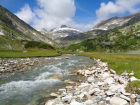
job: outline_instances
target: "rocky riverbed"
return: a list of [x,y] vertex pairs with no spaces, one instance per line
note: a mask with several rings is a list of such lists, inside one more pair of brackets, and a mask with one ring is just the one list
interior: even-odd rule
[[44,65],[49,62],[53,60],[70,59],[66,57],[38,57],[38,58],[36,57],[34,58],[9,58],[11,59],[7,58],[1,59],[0,57],[0,74],[5,73],[21,72],[26,71],[24,70],[29,70],[40,65]]
[[58,92],[54,93],[51,93],[50,96],[55,97],[56,97],[55,99],[47,101],[45,105],[140,105],[140,95],[133,93],[127,93],[125,90],[125,88],[129,82],[136,80],[140,81],[132,75],[134,75],[134,73],[133,72],[129,74],[126,71],[119,76],[114,70],[108,68],[108,64],[104,62],[101,62],[100,59],[94,59],[96,62],[98,66],[99,67],[94,66],[87,69],[79,70],[77,73],[86,77],[88,77],[87,78],[86,82],[83,82],[79,81],[76,86],[67,86],[63,89],[59,89]]

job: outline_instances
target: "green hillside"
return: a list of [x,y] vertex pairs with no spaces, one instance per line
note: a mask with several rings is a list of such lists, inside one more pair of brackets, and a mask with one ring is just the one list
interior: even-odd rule
[[137,50],[140,49],[140,22],[139,22],[137,23],[136,23],[132,25],[119,29],[112,30],[112,31],[99,36],[100,37],[97,37],[93,39],[89,39],[77,44],[73,44],[68,47],[64,48],[64,50],[69,51],[86,52],[98,52],[115,53],[119,53],[133,50]]

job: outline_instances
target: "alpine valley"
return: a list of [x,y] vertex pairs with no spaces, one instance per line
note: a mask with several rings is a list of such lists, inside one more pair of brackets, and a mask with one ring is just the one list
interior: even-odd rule
[[24,45],[29,41],[35,41],[52,45],[59,49],[63,51],[67,51],[88,52],[100,52],[115,53],[126,52],[140,49],[140,13],[138,13],[123,17],[114,17],[107,20],[102,21],[93,27],[93,29],[85,32],[83,32],[77,29],[64,25],[58,28],[55,28],[49,31],[44,28],[40,30],[36,30],[26,23],[18,18],[17,16],[13,14],[8,10],[1,6],[0,7],[0,49],[10,49],[17,50],[24,49]]

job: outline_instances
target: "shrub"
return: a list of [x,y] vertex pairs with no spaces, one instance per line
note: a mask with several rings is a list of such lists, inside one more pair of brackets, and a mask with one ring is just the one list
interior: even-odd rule
[[38,47],[38,48],[49,49],[54,49],[54,47],[50,45],[45,43],[41,43]]
[[35,48],[36,47],[46,49],[56,49],[54,47],[48,44],[34,41],[29,41],[25,44],[25,48]]
[[42,42],[30,41],[25,44],[25,48],[31,48],[38,47],[41,43]]

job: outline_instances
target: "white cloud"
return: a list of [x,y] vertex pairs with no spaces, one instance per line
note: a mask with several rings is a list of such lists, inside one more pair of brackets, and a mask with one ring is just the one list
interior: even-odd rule
[[35,12],[34,14],[28,4],[24,4],[26,5],[22,8],[20,9],[22,10],[14,14],[16,15],[21,19],[27,23],[30,23],[31,22],[34,17],[35,19]]
[[95,23],[96,24],[101,21],[104,20],[108,19],[109,18],[113,15],[118,14],[122,14],[126,12],[133,13],[139,12],[140,10],[140,8],[136,8],[137,5],[140,4],[140,0],[117,0],[114,2],[109,1],[107,4],[103,3],[101,3],[101,5],[100,9],[96,10],[96,13],[98,18]]
[[37,29],[46,28],[48,30],[58,27],[59,27],[64,24],[65,25],[72,27],[77,28],[81,30],[89,30],[94,26],[91,24],[79,24],[74,21],[73,18],[74,17],[76,12],[76,8],[74,0],[36,0],[37,2],[38,7],[36,8],[32,11],[30,7],[26,4],[21,10],[20,12],[16,13],[17,16],[23,20],[28,23],[31,23],[32,21],[32,26]]

